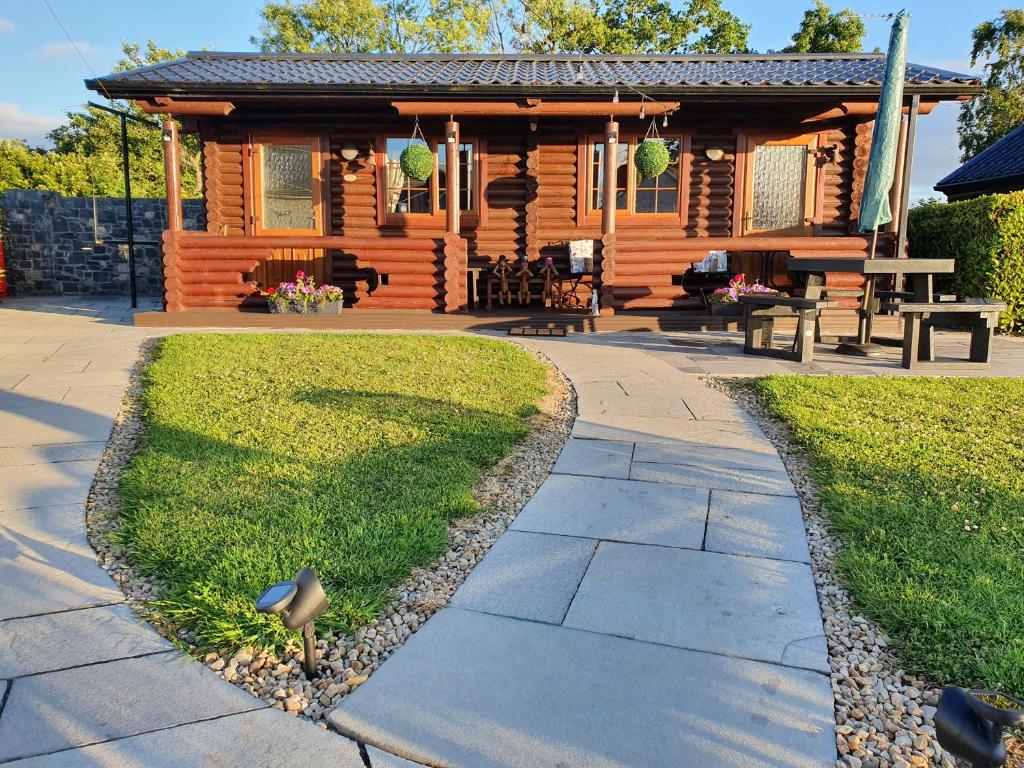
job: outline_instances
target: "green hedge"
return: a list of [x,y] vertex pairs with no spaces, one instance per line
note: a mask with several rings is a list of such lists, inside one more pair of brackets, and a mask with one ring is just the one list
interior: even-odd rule
[[940,280],[940,288],[961,297],[988,297],[1004,301],[1008,309],[1000,319],[1000,327],[1007,331],[1024,329],[1024,192],[991,195],[954,203],[929,201],[910,210],[908,232],[910,257],[955,258],[956,273]]

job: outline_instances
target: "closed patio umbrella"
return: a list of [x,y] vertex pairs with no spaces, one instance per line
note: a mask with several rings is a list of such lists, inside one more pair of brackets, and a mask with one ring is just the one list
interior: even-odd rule
[[861,231],[874,233],[870,255],[874,258],[876,250],[878,227],[891,221],[893,217],[889,202],[889,195],[894,179],[902,114],[905,73],[908,14],[902,11],[895,17],[892,27],[883,82],[873,134],[859,217],[859,227]]

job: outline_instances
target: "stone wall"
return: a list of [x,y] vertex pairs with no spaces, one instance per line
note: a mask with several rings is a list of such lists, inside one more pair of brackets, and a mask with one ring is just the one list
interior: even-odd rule
[[[14,295],[46,294],[127,295],[129,291],[129,272],[127,246],[94,241],[124,241],[127,235],[124,201],[120,198],[95,198],[95,230],[93,198],[67,198],[52,192],[32,190],[10,190],[0,194],[0,217],[9,290]],[[159,245],[139,245],[138,241],[159,241],[166,226],[166,201],[162,199],[133,199],[137,289],[140,296],[160,296],[162,292],[162,265]],[[185,229],[205,230],[205,217],[202,200],[184,200]]]

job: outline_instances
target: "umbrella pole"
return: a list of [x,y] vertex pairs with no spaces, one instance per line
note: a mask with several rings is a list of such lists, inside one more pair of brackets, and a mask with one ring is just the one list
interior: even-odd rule
[[878,238],[878,227],[876,226],[873,231],[873,233],[870,251],[869,258],[874,259],[876,255],[877,242]]

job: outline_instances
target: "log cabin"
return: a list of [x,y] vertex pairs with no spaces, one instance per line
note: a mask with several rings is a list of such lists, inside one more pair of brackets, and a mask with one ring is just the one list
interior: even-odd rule
[[[885,62],[883,54],[651,56],[262,54],[207,52],[87,81],[88,87],[110,98],[135,100],[147,113],[163,116],[169,225],[164,237],[166,311],[257,306],[262,293],[301,270],[344,288],[347,307],[463,312],[500,257],[536,268],[548,259],[564,275],[571,241],[593,242],[594,274],[575,288],[596,293],[601,313],[667,309],[705,311],[703,277],[692,268],[712,251],[726,251],[729,269],[786,291],[795,287],[786,269],[788,257],[863,255],[871,243],[858,229],[858,211]],[[905,256],[909,181],[917,119],[943,101],[964,100],[982,89],[976,77],[908,63],[896,178],[890,195],[895,219],[877,241],[880,253]],[[197,133],[201,146],[207,232],[183,231],[179,174],[179,132]],[[656,135],[669,151],[669,164],[659,176],[644,178],[633,168],[637,148]],[[405,176],[398,157],[412,143],[424,143],[433,155],[433,169],[423,181]],[[829,296],[856,306],[862,277],[832,272],[825,283]]]

